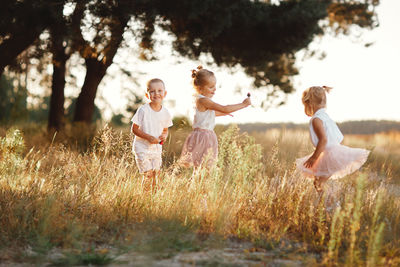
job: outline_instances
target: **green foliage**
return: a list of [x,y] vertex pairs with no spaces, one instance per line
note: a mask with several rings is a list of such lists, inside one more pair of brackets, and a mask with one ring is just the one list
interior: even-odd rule
[[[22,33],[18,32],[23,28],[40,28],[40,25],[46,24],[50,22],[51,12],[51,4],[54,4],[54,1],[50,0],[22,0],[18,1],[8,0],[2,0],[2,7],[0,10],[0,16],[5,19],[0,20],[0,36],[13,35],[17,35]],[[56,5],[62,5],[67,1],[59,1]]]
[[190,120],[185,116],[177,116],[172,119],[173,123],[173,128],[178,129],[188,129],[192,127]]
[[8,130],[5,137],[0,138],[0,176],[5,177],[13,177],[25,164],[22,153],[24,152],[25,148],[24,140],[21,132],[17,129],[12,129]]
[[337,33],[348,34],[351,26],[356,25],[360,27],[367,28],[371,28],[375,27],[378,23],[377,18],[375,13],[374,15],[373,7],[379,4],[379,0],[367,0],[358,2],[354,1],[346,0],[348,1],[333,2],[329,5],[328,9],[329,19],[329,26]]
[[[254,79],[254,86],[265,90],[267,97],[263,104],[282,105],[285,94],[293,92],[292,77],[298,73],[295,55],[299,50],[306,49],[314,38],[328,32],[350,34],[349,29],[353,26],[370,29],[378,25],[374,7],[379,4],[379,0],[352,1],[291,0],[269,1],[233,0],[174,0],[170,1],[160,0],[115,1],[65,0],[58,1],[44,0],[24,0],[18,1],[4,0],[0,12],[0,35],[5,37],[0,44],[0,51],[3,55],[0,59],[0,74],[6,66],[19,71],[34,58],[40,61],[36,66],[40,73],[50,63],[63,69],[66,60],[77,51],[84,60],[86,67],[86,76],[79,99],[74,120],[88,123],[93,122],[94,104],[97,89],[121,44],[126,31],[132,31],[140,47],[139,57],[149,60],[155,58],[151,55],[156,42],[154,32],[157,26],[174,35],[173,49],[183,56],[197,60],[202,53],[207,53],[217,65],[230,67],[240,65],[248,75]],[[62,83],[57,86],[59,91],[64,90],[65,72],[58,77],[53,77],[52,82]],[[62,12],[66,4],[74,9],[70,17]],[[23,57],[17,57],[28,47],[35,46]],[[89,41],[84,38],[91,29],[95,33]],[[42,39],[38,41],[38,36],[45,30],[50,30],[50,35],[42,35]],[[133,27],[125,27],[132,17],[135,22]],[[134,111],[137,103],[129,108]],[[48,60],[51,52],[53,61]],[[65,103],[57,103],[58,108]],[[59,123],[62,118],[57,118]]]
[[28,120],[32,122],[45,122],[48,117],[49,97],[47,96],[43,97],[39,96],[33,97],[36,103],[34,106],[28,108],[27,101],[28,95],[28,91],[26,87],[21,85],[21,84],[17,78],[10,77],[9,73],[2,75],[0,81],[0,122],[7,124]]
[[[345,197],[344,203],[341,207],[337,207],[332,220],[328,245],[328,251],[325,259],[326,263],[337,263],[344,260],[347,266],[357,266],[362,264],[364,260],[360,259],[364,256],[365,243],[367,246],[367,257],[368,266],[374,266],[379,263],[379,252],[382,247],[383,229],[385,226],[382,215],[383,214],[382,203],[382,192],[378,192],[375,204],[371,209],[373,215],[371,219],[364,215],[369,213],[365,211],[363,206],[368,197],[366,194],[366,177],[360,175],[357,179],[356,188]],[[363,226],[367,223],[371,228]],[[340,255],[345,255],[341,260]]]
[[19,81],[15,78],[10,77],[3,74],[0,79],[0,122],[13,122],[21,120],[26,119],[28,114],[27,106],[27,102],[28,92],[25,86],[21,86]]
[[12,154],[13,155],[20,158],[22,157],[22,152],[24,151],[25,147],[23,137],[20,131],[20,130],[11,128],[13,129],[8,130],[5,137],[1,138],[0,139],[0,150],[3,154],[8,155]]
[[124,121],[123,123],[124,115],[122,114],[114,114],[111,119],[110,122],[113,125],[117,126],[121,126],[125,125]]
[[34,106],[30,107],[28,110],[29,121],[33,122],[42,123],[47,121],[49,114],[50,97],[48,96],[40,97],[42,96],[35,96],[35,101],[39,102]]
[[239,133],[239,129],[237,125],[232,125],[219,136],[219,152],[217,165],[223,179],[227,179],[234,183],[246,184],[254,180],[254,179],[261,170],[263,164],[260,162],[262,158],[262,150],[260,145],[255,143],[254,138],[250,136],[246,133],[242,134]]
[[[318,22],[326,17],[326,11],[329,1],[283,1],[278,5],[258,1],[236,0],[225,1],[203,0],[188,1],[182,0],[176,0],[173,4],[164,2],[157,4],[160,15],[170,22],[161,24],[163,28],[175,34],[177,38],[174,42],[174,48],[182,55],[195,59],[203,52],[210,53],[217,64],[230,66],[241,65],[249,76],[254,77],[254,86],[259,87],[270,85],[275,86],[286,93],[293,92],[293,87],[289,78],[299,72],[294,66],[294,52],[307,47],[314,37],[323,32]],[[179,5],[179,9],[174,8]]]
[[[151,1],[154,8],[162,18],[161,27],[175,34],[174,49],[182,55],[190,58],[197,59],[201,53],[209,53],[217,64],[230,66],[241,65],[249,76],[254,78],[254,85],[266,89],[270,101],[279,95],[278,93],[289,93],[294,91],[291,78],[299,72],[295,66],[295,53],[302,49],[306,49],[315,36],[321,35],[330,27],[341,28],[348,27],[354,23],[362,27],[373,27],[377,25],[375,15],[371,8],[377,5],[377,1],[360,4],[354,1],[347,1],[339,3],[332,1],[305,0],[299,1],[279,1],[279,5],[266,1],[230,0],[198,0],[188,1],[184,0],[166,1]],[[324,27],[322,21],[328,17],[328,9],[330,22],[329,27]],[[338,19],[340,23],[335,24]]]
[[368,242],[368,246],[367,261],[369,266],[376,266],[379,262],[379,254],[382,248],[383,239],[383,235],[385,224],[382,218],[382,210],[383,200],[384,196],[382,191],[379,191],[376,200],[375,208],[373,212],[372,224],[370,230],[370,234]]

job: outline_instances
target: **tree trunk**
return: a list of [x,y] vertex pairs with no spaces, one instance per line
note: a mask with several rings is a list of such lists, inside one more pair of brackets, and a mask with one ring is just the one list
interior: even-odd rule
[[89,58],[85,60],[87,69],[85,79],[82,88],[77,100],[75,109],[74,120],[76,122],[85,122],[89,125],[91,123],[94,110],[94,102],[96,95],[98,86],[100,83],[106,72],[107,67],[100,61],[94,58]]
[[68,58],[65,54],[64,48],[62,44],[63,40],[55,38],[52,38],[53,42],[53,64],[52,87],[52,91],[50,100],[50,104],[48,122],[48,129],[51,130],[53,129],[59,131],[64,127],[64,104],[65,98],[64,93],[65,85],[66,63]]
[[[129,20],[129,16],[120,18],[112,24],[111,35],[108,45],[106,45],[102,53],[103,58],[98,60],[99,54],[95,57],[85,57],[87,54],[85,49],[81,49],[81,54],[85,58],[86,68],[86,74],[83,86],[77,100],[75,109],[74,122],[85,122],[89,125],[91,123],[95,105],[94,104],[98,86],[106,73],[107,69],[112,63],[114,57],[123,39],[124,30]],[[85,48],[89,50],[97,51],[87,43]]]
[[67,32],[66,22],[63,18],[63,5],[55,6],[56,18],[50,26],[50,35],[51,45],[50,50],[52,54],[53,75],[52,76],[52,91],[50,101],[48,121],[48,131],[54,130],[59,131],[63,129],[64,125],[64,103],[65,99],[64,92],[65,87],[66,63],[69,57],[66,53],[65,48],[63,43]]

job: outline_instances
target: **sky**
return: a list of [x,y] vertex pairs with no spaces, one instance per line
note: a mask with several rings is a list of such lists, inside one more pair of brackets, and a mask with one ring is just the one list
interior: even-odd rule
[[[147,80],[156,77],[163,79],[168,93],[165,99],[165,105],[174,116],[185,115],[191,119],[193,115],[193,96],[195,92],[191,85],[191,70],[200,65],[213,71],[217,79],[217,90],[213,100],[220,104],[233,104],[241,102],[245,96],[244,92],[251,91],[253,105],[246,109],[235,112],[233,117],[218,117],[216,122],[221,124],[234,123],[259,122],[269,123],[276,122],[284,122],[305,123],[310,119],[305,115],[301,99],[302,92],[310,86],[319,85],[326,85],[334,88],[327,98],[327,110],[331,117],[338,122],[353,120],[393,120],[400,121],[400,31],[399,0],[382,0],[377,9],[379,26],[371,31],[363,31],[360,38],[325,36],[321,39],[315,40],[311,45],[326,53],[325,59],[312,58],[297,62],[300,73],[294,77],[294,85],[296,92],[289,95],[286,104],[277,108],[271,108],[266,111],[260,108],[261,99],[266,94],[261,91],[250,89],[252,81],[241,71],[240,67],[233,69],[219,68],[209,63],[210,59],[205,56],[200,57],[198,61],[193,61],[170,55],[174,53],[168,45],[163,44],[157,45],[159,61],[145,62],[138,59],[136,52],[133,48],[128,54],[117,54],[115,61],[124,68],[134,71],[138,74],[138,84],[133,84],[117,76],[104,80],[99,89],[101,94],[114,112],[120,111],[126,103],[127,98],[121,93],[129,87],[144,96],[145,84]],[[242,88],[242,93],[237,93],[237,88]],[[163,40],[168,40],[168,36],[161,36]],[[366,42],[373,45],[365,47]],[[303,52],[299,51],[298,55],[300,58]]]

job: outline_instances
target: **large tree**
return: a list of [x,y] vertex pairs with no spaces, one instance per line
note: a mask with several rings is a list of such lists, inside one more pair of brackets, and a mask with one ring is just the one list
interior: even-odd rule
[[[371,28],[377,25],[374,9],[379,0],[283,0],[279,1],[221,0],[122,0],[118,1],[70,0],[60,1],[40,0],[23,0],[17,1],[5,0],[5,6],[14,12],[0,11],[4,19],[0,23],[0,53],[8,56],[0,58],[0,72],[22,51],[36,40],[41,32],[46,29],[50,32],[49,50],[53,58],[53,71],[51,108],[48,127],[60,128],[62,124],[66,62],[72,53],[77,52],[84,60],[86,68],[85,80],[78,98],[74,117],[75,121],[91,122],[97,89],[106,72],[123,41],[123,35],[130,25],[135,25],[134,33],[143,49],[151,50],[155,41],[153,33],[156,25],[176,36],[173,47],[182,56],[195,59],[202,53],[207,53],[212,56],[216,64],[230,66],[241,65],[249,76],[254,77],[254,86],[263,88],[271,96],[281,93],[285,94],[294,91],[290,78],[298,72],[295,66],[295,52],[306,48],[314,38],[328,32],[336,34],[351,34],[351,26],[356,25],[363,28]],[[66,3],[75,8],[72,16],[66,16],[63,9]],[[25,13],[34,10],[38,12]]]
[[[70,1],[66,0],[60,0],[56,1],[48,0],[22,0],[18,1],[8,0],[2,1],[2,6],[0,13],[2,20],[0,20],[0,55],[0,76],[3,72],[5,67],[11,65],[12,69],[16,69],[20,72],[24,71],[23,65],[29,65],[31,58],[43,59],[43,57],[49,55],[46,50],[52,55],[53,77],[51,86],[52,90],[48,123],[49,128],[61,129],[62,125],[64,113],[64,93],[65,75],[66,69],[65,65],[68,58],[64,50],[64,46],[66,30],[66,21],[63,13],[64,5]],[[46,30],[50,31],[49,40],[42,40],[38,37]],[[35,46],[34,53],[26,53],[23,57],[19,56],[30,47]],[[42,59],[43,63],[47,61]]]
[[66,44],[65,37],[68,31],[67,22],[63,15],[63,5],[57,5],[55,9],[55,14],[53,23],[49,26],[50,38],[50,51],[52,55],[52,63],[53,69],[51,89],[50,105],[48,119],[48,128],[59,130],[63,128],[64,123],[63,118],[65,113],[64,108],[65,97],[64,92],[65,87],[66,65],[67,61],[70,56],[66,50]]
[[105,75],[108,68],[112,63],[115,55],[122,42],[124,32],[130,18],[129,14],[118,4],[117,0],[104,3],[90,2],[88,8],[92,17],[88,18],[91,20],[90,26],[96,33],[91,40],[86,40],[80,28],[73,32],[76,40],[76,46],[81,56],[85,60],[86,74],[81,91],[77,100],[74,118],[74,121],[82,121],[91,123],[94,109],[94,103],[98,87],[101,81]]
[[23,0],[19,1],[11,0],[3,0],[1,4],[0,13],[0,65],[0,77],[3,72],[5,67],[13,63],[18,56],[38,39],[40,35],[51,23],[52,1],[50,0]]
[[212,0],[175,0],[173,5],[168,1],[159,0],[157,5],[153,0],[152,4],[157,6],[162,27],[176,36],[173,46],[181,55],[196,59],[202,52],[208,52],[218,65],[233,66],[237,64],[241,65],[249,76],[254,78],[254,86],[263,87],[272,97],[279,93],[289,93],[294,90],[291,77],[299,72],[294,64],[295,62],[295,53],[302,49],[306,49],[314,38],[330,31],[349,34],[349,27],[353,25],[370,28],[375,27],[377,23],[373,7],[379,3],[375,0],[353,1],[284,0],[279,1],[279,4],[273,4],[269,1],[225,0],[216,1]]
[[80,41],[79,34],[77,38],[75,33],[80,32],[81,22],[84,16],[86,1],[81,0],[77,2],[71,15],[67,17],[64,14],[64,4],[60,4],[55,7],[53,22],[49,27],[50,37],[50,49],[52,56],[52,63],[53,67],[52,82],[51,86],[52,90],[50,101],[50,105],[48,123],[48,129],[62,130],[64,123],[64,113],[65,115],[64,105],[65,97],[64,92],[66,80],[67,67],[66,64],[71,55],[79,49],[80,45]]

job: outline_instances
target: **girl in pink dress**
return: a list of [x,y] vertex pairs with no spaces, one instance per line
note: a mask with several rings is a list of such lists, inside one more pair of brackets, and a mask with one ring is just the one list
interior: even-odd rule
[[206,165],[209,167],[215,163],[218,155],[218,143],[216,135],[213,130],[215,125],[215,117],[220,116],[231,115],[232,112],[248,107],[251,103],[249,96],[241,103],[229,105],[221,105],[211,100],[215,93],[216,89],[216,78],[213,72],[210,71],[199,66],[196,70],[192,70],[193,86],[197,93],[195,103],[195,112],[193,124],[193,130],[187,138],[184,144],[180,158],[180,162],[187,166],[191,166],[198,167],[202,165]]
[[318,193],[322,193],[325,182],[329,179],[334,179],[341,178],[359,169],[364,164],[368,157],[369,151],[364,149],[347,147],[341,144],[343,140],[343,135],[334,121],[330,118],[326,112],[326,93],[332,88],[324,86],[313,86],[304,91],[302,97],[302,101],[304,105],[306,115],[311,117],[309,125],[311,140],[316,150],[310,155],[296,160],[297,168],[307,176],[314,178],[314,185]]

